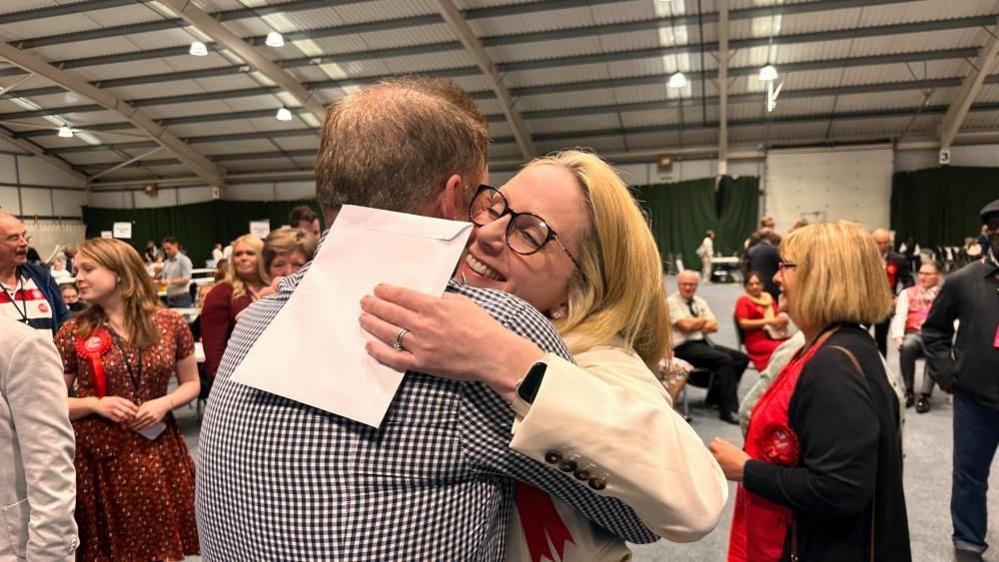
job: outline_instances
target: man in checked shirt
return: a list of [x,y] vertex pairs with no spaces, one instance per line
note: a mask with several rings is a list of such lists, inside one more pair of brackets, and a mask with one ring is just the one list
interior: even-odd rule
[[[514,413],[501,398],[483,384],[445,380],[408,372],[380,428],[374,428],[233,382],[229,379],[256,339],[292,294],[306,269],[282,283],[278,293],[251,306],[235,329],[221,364],[203,422],[198,459],[196,502],[203,554],[207,561],[283,560],[404,561],[502,561],[515,481],[524,481],[562,499],[602,527],[632,542],[651,542],[658,539],[624,503],[593,491],[570,476],[509,449]],[[405,78],[380,83],[341,99],[328,111],[316,167],[317,197],[330,224],[341,205],[348,204],[463,220],[469,197],[486,178],[487,125],[470,97],[450,82],[423,78]],[[543,350],[569,356],[557,333],[541,314],[521,300],[507,294],[452,284],[449,289],[471,298],[511,330],[537,343]]]

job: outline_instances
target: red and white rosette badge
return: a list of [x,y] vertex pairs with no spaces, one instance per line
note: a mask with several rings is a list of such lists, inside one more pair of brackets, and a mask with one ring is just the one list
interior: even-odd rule
[[75,345],[77,354],[88,362],[98,397],[103,397],[107,395],[106,376],[101,358],[109,351],[112,343],[109,333],[103,328],[96,328],[88,338],[76,337]]
[[791,428],[782,424],[774,424],[769,426],[764,430],[763,447],[762,453],[766,462],[776,465],[792,467],[798,464],[801,452],[798,438]]

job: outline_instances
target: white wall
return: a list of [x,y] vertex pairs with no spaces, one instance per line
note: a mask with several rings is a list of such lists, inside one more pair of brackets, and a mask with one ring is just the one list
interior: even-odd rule
[[863,147],[852,149],[823,149],[812,151],[798,150],[783,152],[772,151],[768,154],[763,213],[774,217],[779,232],[786,231],[797,217],[802,216],[813,222],[843,219],[854,221],[868,228],[889,226],[893,153],[890,147],[880,148]]
[[22,216],[55,217],[65,217],[78,219],[81,215],[81,207],[86,201],[83,181],[49,164],[40,158],[33,156],[0,153],[0,209]]

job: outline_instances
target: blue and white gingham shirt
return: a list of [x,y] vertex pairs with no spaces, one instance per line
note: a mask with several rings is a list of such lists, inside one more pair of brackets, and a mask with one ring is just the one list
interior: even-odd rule
[[[615,498],[599,496],[568,475],[509,449],[513,414],[505,402],[485,385],[437,378],[408,372],[380,428],[375,428],[231,381],[231,375],[262,332],[289,299],[305,270],[284,282],[277,294],[251,306],[237,325],[220,366],[203,420],[197,470],[196,507],[203,556],[206,561],[433,561],[501,561],[511,512],[513,483],[520,479],[559,497],[598,524],[632,542],[652,542],[658,538],[642,524],[632,510]],[[567,349],[550,323],[526,302],[500,291],[477,289],[452,283],[447,290],[469,297],[509,329],[537,343],[542,349],[568,357]],[[288,357],[288,371],[272,376],[295,376],[295,357]]]

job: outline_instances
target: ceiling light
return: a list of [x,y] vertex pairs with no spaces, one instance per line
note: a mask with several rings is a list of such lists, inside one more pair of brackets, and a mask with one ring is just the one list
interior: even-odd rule
[[282,121],[291,121],[293,118],[291,111],[285,107],[282,107],[278,109],[276,116],[277,120]]
[[70,127],[64,125],[64,126],[60,127],[58,131],[58,136],[62,138],[71,138],[75,135]]
[[687,86],[688,82],[686,76],[681,72],[679,71],[674,74],[670,76],[668,83],[668,87],[673,88],[683,88]]
[[207,56],[208,52],[207,46],[203,42],[199,41],[193,41],[190,47],[189,53],[194,56]]
[[773,65],[767,64],[766,66],[762,67],[759,73],[759,80],[762,81],[767,82],[776,80],[778,77],[778,71]]
[[265,45],[276,48],[283,47],[285,44],[283,37],[281,34],[275,31],[272,31],[267,34],[265,41]]

